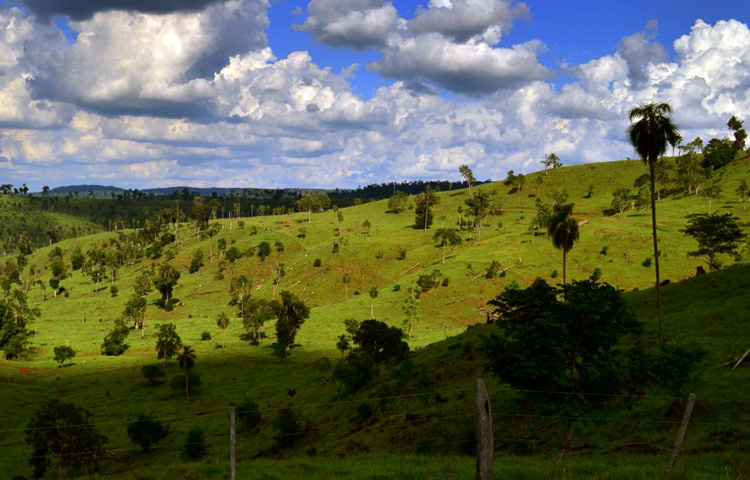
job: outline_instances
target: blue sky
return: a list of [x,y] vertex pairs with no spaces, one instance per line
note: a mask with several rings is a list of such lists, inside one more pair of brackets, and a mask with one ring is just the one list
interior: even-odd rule
[[480,179],[502,179],[508,171],[537,171],[544,155],[555,151],[566,165],[611,160],[634,155],[624,137],[627,110],[642,101],[670,101],[684,138],[726,136],[728,117],[748,118],[750,106],[750,6],[740,1],[630,2],[518,2],[499,0],[433,0],[429,2],[393,2],[386,0],[77,0],[0,1],[0,181],[40,189],[42,185],[98,183],[133,188],[180,185],[246,187],[346,187],[397,180],[459,178],[457,166],[467,163]]

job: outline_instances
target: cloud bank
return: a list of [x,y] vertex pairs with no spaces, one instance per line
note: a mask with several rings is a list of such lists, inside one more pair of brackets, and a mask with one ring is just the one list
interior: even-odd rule
[[[298,50],[278,58],[266,37],[269,3],[245,0],[165,2],[123,10],[118,2],[28,2],[28,10],[4,6],[0,11],[0,173],[7,182],[39,188],[44,184],[105,183],[134,188],[171,185],[273,187],[349,187],[385,181],[458,177],[457,166],[468,163],[479,179],[503,178],[507,172],[539,170],[544,155],[555,151],[566,164],[609,160],[634,154],[625,139],[626,112],[637,103],[656,99],[671,101],[684,139],[727,134],[724,127],[729,116],[750,117],[750,29],[737,19],[709,24],[699,20],[673,44],[674,58],[668,59],[665,47],[655,42],[655,23],[624,36],[610,54],[556,69],[539,62],[545,43],[534,39],[514,45],[503,45],[504,34],[530,14],[526,4],[479,0],[435,0],[406,20],[390,2],[378,0],[311,0],[301,28],[316,41],[350,51],[374,50],[379,58],[367,67],[389,81],[365,98],[355,89],[356,66],[338,71],[316,63],[308,52]],[[67,35],[46,18],[65,13],[76,36]],[[566,75],[567,82],[554,83],[554,75]]]

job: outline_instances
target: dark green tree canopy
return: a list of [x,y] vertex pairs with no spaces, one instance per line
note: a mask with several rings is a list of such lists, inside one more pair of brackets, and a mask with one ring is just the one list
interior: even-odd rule
[[374,319],[369,319],[360,323],[354,332],[352,338],[355,348],[355,352],[362,352],[377,363],[400,361],[408,354],[409,350],[408,344],[403,340],[404,336],[404,332],[399,328],[393,326],[389,326],[385,323]]
[[166,324],[161,324],[157,326],[156,343],[157,359],[164,359],[164,365],[170,359],[176,355],[181,345],[182,347],[182,342],[176,330],[176,326],[171,323]]
[[33,450],[29,463],[34,467],[33,478],[42,478],[53,459],[61,473],[70,468],[82,468],[88,471],[93,471],[96,467],[98,460],[104,456],[104,444],[108,441],[105,436],[98,434],[89,420],[90,413],[72,403],[53,399],[41,405],[33,415],[25,430],[27,444],[32,446]]
[[304,302],[291,292],[287,291],[281,291],[281,303],[277,302],[273,302],[273,306],[277,319],[276,328],[278,345],[287,351],[292,348],[297,333],[310,314],[310,309]]
[[649,103],[633,108],[629,113],[629,119],[632,123],[628,130],[628,136],[637,154],[643,159],[646,164],[652,164],[667,151],[667,145],[677,145],[679,137],[679,131],[671,120],[672,108],[668,103]]
[[717,270],[720,265],[715,257],[719,254],[735,254],[740,244],[747,236],[740,228],[737,223],[737,218],[731,213],[724,214],[694,214],[689,217],[688,225],[680,231],[694,238],[698,243],[698,249],[687,254],[691,256],[706,256],[710,270]]
[[128,438],[134,443],[139,445],[144,453],[149,451],[151,446],[158,443],[168,435],[169,429],[163,425],[160,421],[153,419],[151,415],[140,414],[134,422],[128,424],[127,429]]
[[[626,337],[640,333],[641,325],[629,311],[620,291],[610,285],[592,280],[574,281],[568,285],[553,287],[538,278],[530,287],[523,289],[508,289],[488,303],[497,319],[496,323],[501,332],[485,339],[485,347],[493,372],[503,381],[516,388],[527,391],[523,394],[540,409],[562,410],[573,416],[580,415],[604,398],[587,396],[582,393],[593,392],[607,394],[619,392],[627,387],[628,374],[625,349],[616,347]],[[565,395],[551,395],[536,393],[541,390],[549,392],[570,392]]]

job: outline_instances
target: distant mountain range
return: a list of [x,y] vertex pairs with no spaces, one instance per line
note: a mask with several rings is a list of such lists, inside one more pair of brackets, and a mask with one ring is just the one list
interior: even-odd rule
[[[251,192],[274,192],[278,190],[293,194],[311,192],[324,192],[333,190],[317,189],[304,189],[296,188],[274,189],[250,188],[223,188],[217,187],[201,188],[185,186],[179,186],[158,188],[138,189],[133,189],[129,190],[114,186],[92,185],[72,185],[53,188],[49,190],[49,195],[54,196],[66,196],[70,194],[76,194],[80,197],[92,196],[95,198],[109,198],[127,191],[137,191],[147,195],[166,196],[187,191],[190,195],[211,196],[216,195],[221,196],[244,191]],[[42,192],[37,192],[33,195],[42,195]]]

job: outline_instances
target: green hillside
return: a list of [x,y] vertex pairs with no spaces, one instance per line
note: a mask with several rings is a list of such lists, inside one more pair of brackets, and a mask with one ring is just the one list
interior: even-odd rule
[[[415,229],[413,206],[399,214],[389,213],[386,200],[333,211],[213,221],[215,235],[202,234],[194,224],[177,224],[175,242],[165,241],[159,258],[127,261],[99,285],[80,270],[70,271],[71,255],[77,248],[113,254],[147,246],[128,238],[132,231],[102,233],[63,241],[32,253],[22,276],[30,304],[42,314],[30,326],[36,358],[1,362],[0,471],[30,476],[24,429],[37,405],[55,396],[88,409],[113,456],[100,462],[100,478],[228,478],[228,407],[249,400],[257,402],[263,420],[251,431],[238,434],[238,478],[342,478],[471,478],[472,470],[473,377],[485,376],[495,413],[498,466],[515,478],[649,478],[663,474],[686,392],[649,391],[639,402],[627,396],[577,422],[574,451],[564,451],[565,430],[559,420],[534,413],[515,390],[499,383],[486,368],[481,339],[497,329],[487,324],[487,303],[511,283],[526,287],[539,276],[552,284],[561,281],[562,255],[546,237],[529,231],[538,198],[547,203],[565,190],[580,226],[580,238],[568,256],[568,279],[584,279],[600,268],[602,280],[629,292],[626,299],[645,326],[644,339],[654,345],[656,333],[651,257],[650,212],[633,209],[607,216],[615,189],[630,188],[646,170],[640,161],[623,161],[561,168],[526,176],[522,189],[498,181],[473,188],[489,194],[494,210],[479,230],[462,230],[463,245],[446,249],[446,259],[433,237],[440,227],[454,228],[466,214],[469,190],[440,191],[431,230]],[[701,259],[688,257],[696,242],[680,232],[690,213],[706,213],[709,200],[698,195],[686,195],[667,182],[658,208],[662,277],[673,282],[663,288],[666,338],[671,346],[697,345],[707,352],[690,387],[699,400],[680,465],[686,478],[743,478],[750,470],[747,436],[750,412],[746,405],[748,369],[726,366],[750,347],[744,324],[750,305],[748,266],[725,255],[723,271],[693,278]],[[381,367],[379,378],[356,394],[345,394],[330,378],[341,353],[335,348],[346,319],[366,320],[371,317],[405,329],[404,305],[413,284],[437,270],[440,285],[421,295],[409,345],[414,353],[406,363]],[[265,323],[259,347],[241,338],[245,331],[230,302],[229,282],[243,273],[252,280],[252,299],[278,299],[282,290],[291,291],[311,307],[310,317],[300,329],[290,356],[282,361],[273,354],[274,321]],[[131,328],[123,356],[101,356],[102,341],[124,310],[140,274],[166,262],[181,272],[173,296],[180,301],[171,312],[157,307],[158,291],[147,296],[145,339]],[[142,366],[156,363],[155,334],[158,325],[173,322],[184,343],[197,352],[196,369],[204,384],[186,403],[183,391],[149,385],[141,373]],[[750,175],[748,159],[731,165],[721,180],[722,198],[712,200],[711,210],[734,213],[745,231],[750,225],[750,213],[733,192]],[[145,455],[127,437],[125,427],[141,413],[152,414],[171,428],[168,438]],[[209,459],[191,465],[179,459],[187,433],[194,425],[204,428],[210,449]],[[55,297],[49,283],[52,273],[49,254],[59,246],[71,276],[60,281],[65,290]],[[282,411],[295,413],[299,427],[295,433],[279,437],[276,419]],[[52,348],[69,344],[77,353],[70,366],[58,368]],[[188,269],[197,250],[204,253],[204,265],[194,274]],[[224,256],[233,246],[241,253],[256,251],[230,263]],[[215,320],[224,311],[231,321],[223,332]],[[167,368],[167,380],[181,373],[174,359]],[[272,249],[263,261],[256,252],[263,241]],[[498,276],[486,278],[493,261],[499,263]],[[176,232],[170,224],[159,235]],[[745,245],[738,260],[746,260]]]

